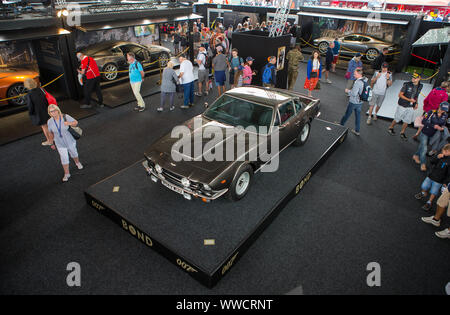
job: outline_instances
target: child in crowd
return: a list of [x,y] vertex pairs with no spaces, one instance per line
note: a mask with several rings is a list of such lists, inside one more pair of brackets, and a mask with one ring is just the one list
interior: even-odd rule
[[422,191],[414,196],[418,200],[422,200],[427,197],[429,191],[430,195],[429,199],[426,203],[422,208],[427,211],[430,210],[434,199],[439,193],[443,184],[445,188],[450,181],[450,144],[446,144],[442,150],[442,153],[434,157],[430,160],[431,170],[428,176],[426,177],[421,186]]

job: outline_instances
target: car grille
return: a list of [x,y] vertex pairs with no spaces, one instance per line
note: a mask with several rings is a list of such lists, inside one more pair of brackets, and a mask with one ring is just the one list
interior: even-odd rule
[[[179,175],[164,168],[162,168],[162,174],[160,175],[163,175],[165,179],[174,185],[184,188],[184,187],[181,182],[181,181],[183,177]],[[200,183],[197,183],[190,181],[191,184],[190,184],[189,188],[194,191],[199,190],[202,188]],[[149,159],[147,159],[150,167],[151,166],[154,170],[156,164]]]

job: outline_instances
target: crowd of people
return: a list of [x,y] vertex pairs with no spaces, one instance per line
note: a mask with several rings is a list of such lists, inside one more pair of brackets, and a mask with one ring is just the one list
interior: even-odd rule
[[[180,53],[179,57],[180,69],[179,74],[175,73],[173,61],[169,61],[162,72],[160,102],[156,110],[160,112],[165,111],[167,100],[169,112],[175,110],[175,96],[179,93],[184,98],[180,109],[188,109],[195,105],[195,97],[207,96],[214,82],[219,96],[225,92],[228,85],[233,88],[252,84],[254,76],[260,72],[261,85],[268,88],[277,87],[277,56],[268,56],[265,65],[259,71],[252,68],[254,60],[252,56],[241,56],[238,50],[232,46],[232,33],[254,29],[266,30],[272,26],[263,22],[254,26],[247,22],[234,29],[230,27],[226,30],[219,22],[215,30],[206,29],[203,24],[194,24],[195,49],[195,59],[192,63],[183,52],[188,40],[183,40],[187,33],[186,24],[181,24],[171,31],[168,27],[166,40],[170,40],[174,43],[175,51]],[[395,126],[401,122],[400,138],[405,141],[409,140],[406,134],[408,126],[413,123],[418,129],[412,139],[418,142],[418,147],[412,158],[427,175],[421,186],[421,192],[415,195],[416,199],[426,201],[422,209],[429,211],[437,198],[437,209],[435,215],[421,218],[423,221],[438,227],[446,208],[450,212],[450,145],[448,141],[450,134],[449,104],[450,82],[445,81],[425,97],[423,107],[423,115],[417,117],[416,111],[419,107],[419,97],[422,93],[423,86],[420,74],[414,73],[410,81],[404,83],[400,91],[395,115],[387,131],[392,136],[396,135]],[[349,99],[346,110],[338,124],[344,126],[353,113],[355,114],[355,128],[350,131],[360,137],[361,112],[364,102],[368,103],[369,114],[366,123],[371,126],[378,119],[377,115],[384,102],[388,88],[393,84],[394,78],[386,58],[388,51],[384,50],[371,65],[374,72],[370,79],[365,76],[362,55],[358,53],[349,61],[345,74],[346,84],[345,91]],[[78,122],[70,116],[62,113],[55,100],[33,80],[27,78],[25,85],[28,90],[27,99],[31,121],[36,125],[41,126],[46,139],[42,144],[58,151],[64,172],[63,182],[70,178],[69,165],[70,156],[79,170],[84,168],[79,159],[72,129],[77,127]],[[330,72],[336,72],[340,49],[340,42],[336,39],[329,44],[324,58],[318,50],[313,50],[306,67],[304,90],[311,97],[314,90],[320,89],[320,83],[333,84],[329,77]],[[91,108],[90,95],[94,90],[97,94],[99,106],[103,106],[100,84],[100,74],[95,61],[92,57],[77,53],[81,65],[78,71],[85,90],[85,103],[81,108]],[[131,51],[126,56],[129,66],[129,78],[131,89],[137,101],[136,112],[143,112],[147,105],[139,92],[145,76],[144,69]],[[305,60],[300,46],[294,41],[287,55],[288,89],[294,90],[299,73],[299,64]],[[436,233],[440,238],[450,238],[450,228]],[[195,84],[194,63],[198,68],[197,84]],[[287,27],[286,32],[292,32],[292,28]]]

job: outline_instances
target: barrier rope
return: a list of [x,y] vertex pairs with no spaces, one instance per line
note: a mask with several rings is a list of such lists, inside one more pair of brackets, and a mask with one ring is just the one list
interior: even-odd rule
[[[163,58],[159,58],[153,62],[151,62],[148,66],[152,65],[156,63],[160,63],[162,61],[169,61],[172,59]],[[100,72],[101,74],[114,73],[129,72],[129,70],[118,70],[118,71]],[[190,47],[188,47],[181,52],[177,55],[173,57],[176,58],[177,58],[182,55],[188,51]],[[161,69],[161,66],[158,68]]]
[[[13,99],[22,97],[26,95],[28,93],[22,93],[24,94],[16,95],[16,96],[3,99],[0,99],[0,102],[7,101]],[[47,83],[40,87],[43,88],[44,88],[49,85],[61,78],[64,74],[64,73]]]
[[[0,102],[8,101],[9,100],[19,98],[24,96],[28,93],[24,93],[12,97],[1,99],[0,98]],[[53,83],[59,79],[64,75],[64,73],[42,86],[40,87],[43,88]],[[154,64],[158,62],[160,64],[159,69],[162,69],[161,65],[161,61],[170,61],[170,59],[164,58],[165,59],[159,58],[157,60],[149,64],[150,65]],[[120,71],[103,72],[99,72],[103,74],[110,73],[128,72],[130,70],[118,70]],[[174,57],[177,58],[188,51],[190,47],[188,47],[185,49],[177,55]]]

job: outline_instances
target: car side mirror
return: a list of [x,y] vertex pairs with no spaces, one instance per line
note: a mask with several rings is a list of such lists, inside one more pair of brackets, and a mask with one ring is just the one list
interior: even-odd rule
[[208,108],[209,107],[209,103],[207,102],[204,103],[205,108]]

